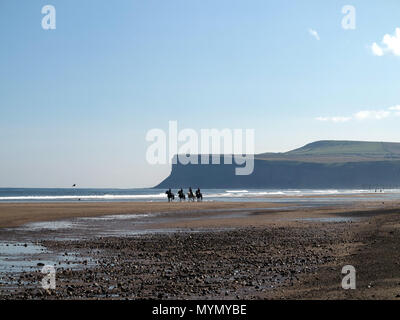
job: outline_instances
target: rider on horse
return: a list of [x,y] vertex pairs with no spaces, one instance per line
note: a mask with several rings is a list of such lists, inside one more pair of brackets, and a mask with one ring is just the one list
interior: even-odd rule
[[175,197],[171,190],[171,189],[168,190],[164,193],[167,194],[168,199],[168,203],[169,202],[175,199]]
[[203,197],[202,198],[202,194],[199,187],[196,191],[196,195],[197,201],[202,201]]
[[188,198],[190,200],[194,201],[195,197],[194,195],[191,187],[189,187]]
[[182,188],[178,191],[178,195],[181,202],[183,198],[184,201],[185,199],[185,195]]

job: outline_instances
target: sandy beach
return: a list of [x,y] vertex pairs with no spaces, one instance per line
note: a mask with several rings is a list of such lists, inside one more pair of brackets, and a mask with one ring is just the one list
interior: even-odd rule
[[87,202],[61,203],[63,202],[47,203],[0,203],[0,228],[9,227],[16,227],[30,222],[49,221],[80,217],[94,217],[110,215],[137,214],[163,212],[163,213],[174,212],[189,212],[207,210],[233,209],[279,207],[287,206],[284,204],[258,203],[230,202],[196,202],[192,203],[186,202],[175,202],[171,203],[161,202],[98,202],[91,203]]
[[[287,212],[290,207],[296,207],[296,204],[290,203],[254,202],[176,202],[169,203],[164,202],[55,202],[0,203],[0,228],[11,227],[17,227],[31,222],[52,221],[82,217],[98,217],[108,215],[145,214],[146,213],[182,213],[195,214],[206,217],[213,214],[213,210],[221,211],[226,210],[225,213],[230,214],[229,209],[273,209],[267,211],[268,215],[263,215],[259,212],[255,222],[257,224],[261,223],[267,219],[269,223],[275,219],[271,214],[275,212],[279,213],[279,221],[283,217],[291,218],[318,217],[325,217],[331,214],[337,214],[362,211],[366,209],[370,210],[375,209],[395,209],[399,207],[400,202],[394,201],[388,201],[384,202],[372,201],[351,202],[343,206],[332,206],[326,205],[322,207],[309,209],[305,207],[293,211]],[[250,221],[248,218],[238,225],[252,225],[254,221]],[[373,194],[362,195],[368,199],[374,196]],[[312,198],[318,198],[322,196],[315,196]],[[348,194],[346,198],[352,198]],[[304,197],[309,200],[312,197]],[[332,198],[338,197],[334,194]]]
[[[331,206],[303,207],[292,204],[256,202],[150,203],[0,203],[0,241],[27,241],[38,244],[53,254],[51,258],[57,269],[57,286],[55,290],[45,290],[39,285],[43,275],[40,271],[43,259],[36,260],[27,272],[1,272],[0,299],[229,299],[400,299],[400,263],[399,256],[400,216],[399,203],[366,201]],[[25,227],[31,223],[66,220],[78,221],[85,217],[84,233],[79,233],[77,229],[31,230]],[[341,268],[346,265],[353,265],[357,271],[357,290],[343,290],[341,286]],[[110,214],[116,229],[133,228],[153,231],[132,236],[116,235],[102,235],[99,231],[111,224]],[[145,214],[156,213],[137,224],[128,219]]]

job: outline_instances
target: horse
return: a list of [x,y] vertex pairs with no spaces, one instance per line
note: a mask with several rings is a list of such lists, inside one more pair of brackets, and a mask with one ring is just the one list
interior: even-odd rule
[[180,201],[184,200],[184,202],[186,198],[184,193],[183,190],[179,190],[178,193],[179,199]]
[[194,203],[195,198],[195,194],[194,196],[193,192],[188,192],[188,199],[189,201],[193,201]]
[[168,190],[164,193],[167,194],[168,200],[168,202],[170,202],[174,200],[175,198],[174,194],[170,191],[172,190]]
[[196,195],[197,201],[202,201],[203,199],[202,193],[200,191],[196,191]]

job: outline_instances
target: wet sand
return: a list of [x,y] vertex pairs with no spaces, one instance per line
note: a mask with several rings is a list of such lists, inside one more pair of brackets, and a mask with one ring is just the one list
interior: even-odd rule
[[15,227],[32,222],[61,220],[79,217],[95,217],[107,215],[136,214],[166,212],[188,212],[218,209],[228,209],[282,207],[287,205],[283,204],[232,202],[175,202],[171,203],[163,202],[97,202],[93,203],[87,202],[65,203],[59,202],[52,203],[0,203],[0,228],[9,227]]
[[[62,208],[63,218],[92,215],[148,212],[150,205],[155,212],[166,212],[171,219],[165,222],[153,224],[154,229],[166,230],[170,228],[174,232],[130,236],[112,236],[63,241],[55,239],[43,240],[37,233],[34,241],[66,258],[74,254],[86,258],[77,262],[79,269],[63,265],[57,268],[57,287],[54,291],[41,289],[40,282],[43,276],[38,266],[35,270],[1,276],[4,283],[17,283],[15,287],[0,286],[0,299],[204,299],[400,299],[400,204],[396,202],[356,202],[343,205],[307,208],[288,207],[285,203],[280,210],[276,204],[258,203],[205,203],[201,204],[133,203],[117,204],[113,203],[51,204],[18,204],[28,212],[40,212],[40,208],[47,208],[47,217],[62,218],[51,211]],[[342,275],[341,270],[344,265],[353,265],[357,272],[357,290],[343,290],[341,286]],[[188,207],[192,210],[191,216],[195,219],[182,219]],[[234,210],[240,209],[240,215],[233,215]],[[33,215],[24,218],[32,222]],[[182,211],[176,209],[182,204]]]
[[[269,223],[273,220],[285,218],[290,219],[309,217],[326,217],[332,214],[349,213],[367,209],[395,209],[400,206],[400,202],[394,201],[387,201],[383,203],[379,201],[356,201],[338,205],[311,206],[309,209],[307,203],[299,205],[305,208],[294,210],[287,210],[291,207],[299,207],[297,203],[255,202],[208,202],[203,202],[134,202],[84,202],[68,203],[64,202],[44,203],[0,203],[0,228],[17,227],[28,223],[46,221],[53,221],[77,218],[98,217],[109,215],[144,214],[155,213],[181,214],[186,213],[191,216],[204,216],[204,226],[208,226],[207,217],[214,214],[213,210],[223,212],[229,216],[231,210],[268,209],[264,212],[253,212],[254,219],[247,218],[233,223],[232,218],[224,219],[234,226],[259,224],[265,222]],[[193,222],[193,227],[199,227],[202,222]],[[222,224],[214,219],[210,225]]]

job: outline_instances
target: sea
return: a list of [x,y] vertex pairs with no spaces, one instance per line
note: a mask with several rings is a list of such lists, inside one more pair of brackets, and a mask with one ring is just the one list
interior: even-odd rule
[[[79,201],[90,202],[128,202],[132,201],[149,202],[160,202],[167,201],[167,197],[165,193],[166,189],[144,188],[123,189],[93,188],[0,188],[0,203],[5,202],[75,202]],[[320,200],[329,200],[364,199],[370,201],[375,199],[380,200],[383,198],[394,200],[400,199],[400,189],[202,189],[203,201],[249,201],[253,202],[262,201],[282,202],[299,201],[302,199],[309,201],[314,197]],[[176,190],[172,190],[175,194],[177,199]],[[186,195],[188,190],[184,190]]]

